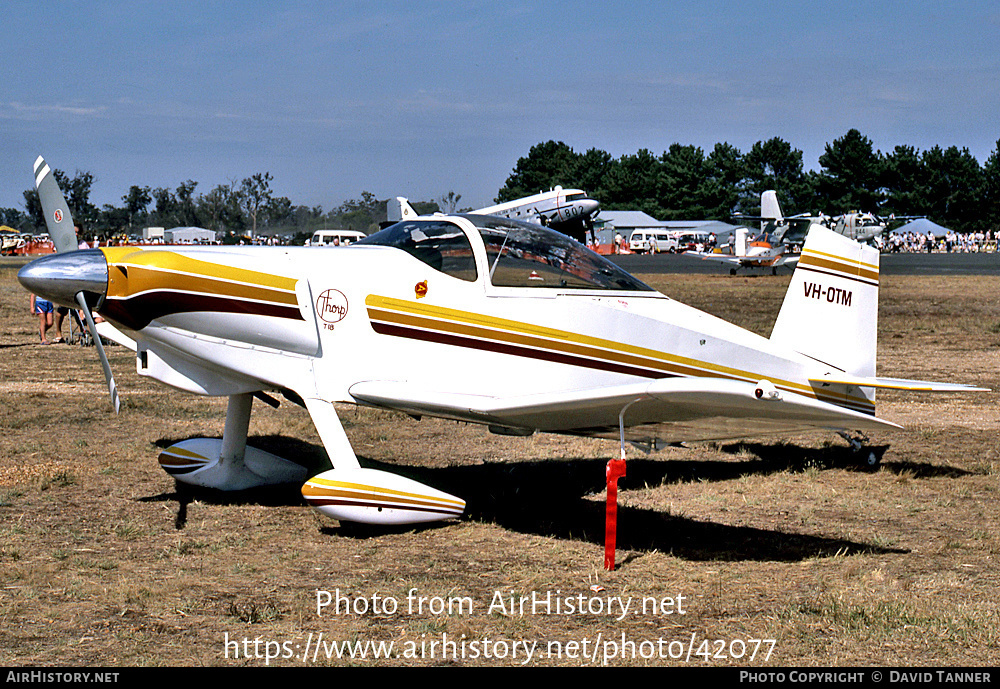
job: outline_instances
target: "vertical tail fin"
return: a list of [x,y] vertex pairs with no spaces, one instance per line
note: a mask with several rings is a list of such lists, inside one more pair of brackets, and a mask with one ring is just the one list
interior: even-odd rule
[[736,230],[735,233],[734,255],[739,256],[747,256],[748,252],[748,237],[749,231],[745,228],[741,227]]
[[[761,193],[761,217],[765,219],[769,219],[776,223],[781,223],[783,218],[777,198],[775,190],[769,190]],[[766,224],[766,220],[763,222]]]
[[856,376],[875,377],[878,303],[879,250],[849,239],[821,226],[812,225],[770,338],[774,342]]
[[392,199],[387,202],[387,221],[394,222],[411,219],[419,216],[410,205],[405,197],[396,197],[394,203]]

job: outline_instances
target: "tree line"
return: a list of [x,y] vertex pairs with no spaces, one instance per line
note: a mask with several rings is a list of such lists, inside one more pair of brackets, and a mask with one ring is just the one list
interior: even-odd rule
[[982,166],[967,149],[934,147],[923,152],[903,144],[886,153],[875,150],[871,141],[854,128],[843,136],[825,145],[820,171],[804,170],[802,152],[780,138],[757,142],[746,153],[727,143],[719,143],[707,154],[699,147],[675,143],[659,156],[646,149],[616,158],[597,148],[579,154],[563,142],[549,141],[532,146],[527,156],[520,158],[495,200],[500,203],[548,190],[557,184],[585,190],[608,210],[641,210],[660,220],[697,219],[728,221],[736,214],[757,215],[760,211],[760,193],[774,188],[784,214],[821,213],[836,215],[853,211],[871,212],[883,216],[925,216],[957,231],[1000,230],[1000,142]]
[[[1000,142],[982,166],[967,149],[935,147],[922,151],[901,144],[886,154],[876,150],[870,140],[853,128],[825,147],[818,171],[804,169],[802,152],[780,138],[757,142],[746,153],[727,143],[719,143],[707,154],[699,147],[675,143],[659,156],[646,149],[616,158],[596,147],[579,154],[566,144],[552,140],[535,145],[517,162],[495,200],[498,204],[559,186],[584,189],[608,210],[642,210],[659,220],[698,219],[729,221],[735,214],[759,215],[760,192],[774,188],[785,214],[865,211],[884,216],[924,216],[959,232],[1000,229]],[[197,191],[198,182],[189,179],[172,189],[132,185],[119,205],[107,204],[99,208],[90,202],[93,174],[79,171],[73,176],[54,170],[75,221],[85,235],[107,237],[135,235],[145,226],[198,226],[220,232],[231,240],[259,234],[289,234],[301,241],[319,228],[372,231],[386,219],[386,202],[367,191],[327,212],[320,206],[294,205],[290,199],[273,194],[268,171],[216,186],[204,194]],[[22,231],[44,231],[45,223],[36,190],[25,190],[25,209],[0,208],[0,223]],[[410,202],[418,213],[457,210],[461,195],[452,191],[433,201]]]
[[[145,226],[162,227],[195,226],[216,231],[229,241],[266,234],[290,234],[300,243],[318,228],[353,229],[370,232],[387,219],[386,203],[365,190],[359,199],[351,199],[325,213],[321,206],[294,205],[287,197],[275,195],[271,189],[272,175],[268,172],[255,174],[238,182],[217,185],[205,193],[197,193],[198,182],[189,179],[173,189],[133,185],[121,198],[121,205],[105,204],[99,208],[90,201],[94,177],[89,171],[78,171],[71,177],[62,170],[54,170],[53,174],[63,192],[75,223],[85,237],[109,238],[138,235]],[[25,209],[0,208],[0,224],[24,232],[44,232],[46,225],[37,190],[24,190]],[[411,205],[421,214],[439,211],[439,202],[418,202]],[[441,202],[454,204],[460,196],[451,191]]]

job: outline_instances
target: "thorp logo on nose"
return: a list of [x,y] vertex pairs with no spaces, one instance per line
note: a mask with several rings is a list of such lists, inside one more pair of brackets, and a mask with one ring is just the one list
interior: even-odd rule
[[348,302],[346,296],[338,290],[334,289],[327,289],[321,293],[316,302],[316,308],[319,315],[324,322],[332,324],[341,321],[346,315],[348,311]]

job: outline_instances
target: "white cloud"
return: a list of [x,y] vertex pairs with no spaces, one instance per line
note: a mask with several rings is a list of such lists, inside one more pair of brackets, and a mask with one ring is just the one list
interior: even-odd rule
[[31,105],[15,101],[0,106],[0,117],[11,119],[37,120],[51,114],[60,115],[70,115],[78,117],[98,117],[103,115],[107,109],[107,106],[85,106],[66,104],[47,104]]

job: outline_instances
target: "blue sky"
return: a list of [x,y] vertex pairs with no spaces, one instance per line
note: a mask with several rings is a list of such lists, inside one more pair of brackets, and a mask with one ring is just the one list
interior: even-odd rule
[[37,154],[59,169],[94,173],[93,202],[119,204],[131,183],[173,189],[188,178],[199,182],[197,192],[269,170],[275,194],[328,210],[368,190],[380,198],[435,199],[451,190],[463,195],[461,205],[488,206],[520,157],[538,142],[562,140],[579,152],[596,147],[618,156],[646,148],[659,155],[676,141],[706,149],[723,140],[745,151],[758,141],[778,136],[804,152],[806,167],[816,168],[825,145],[856,127],[884,152],[897,145],[966,147],[983,163],[1000,140],[1000,6],[995,2],[711,2],[399,2],[60,2],[5,0],[2,12],[6,28],[0,61],[0,206],[21,208]]

